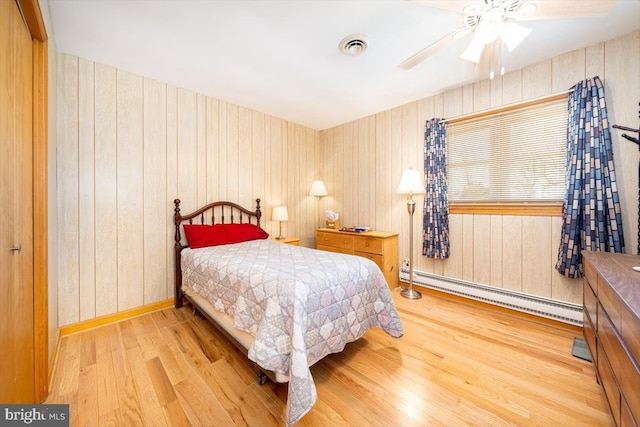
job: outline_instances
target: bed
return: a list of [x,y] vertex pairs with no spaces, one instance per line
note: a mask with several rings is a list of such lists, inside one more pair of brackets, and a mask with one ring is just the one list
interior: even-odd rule
[[347,343],[357,340],[369,329],[379,327],[397,339],[403,335],[403,328],[384,276],[376,264],[366,258],[323,251],[281,243],[268,238],[268,234],[260,227],[261,216],[260,199],[256,199],[256,210],[250,210],[232,202],[222,201],[211,203],[189,214],[180,214],[180,199],[174,200],[175,245],[175,306],[180,309],[186,301],[210,321],[255,364],[259,380],[262,384],[267,377],[277,382],[289,382],[285,423],[290,426],[301,419],[314,405],[317,397],[310,366],[329,354],[342,351]]

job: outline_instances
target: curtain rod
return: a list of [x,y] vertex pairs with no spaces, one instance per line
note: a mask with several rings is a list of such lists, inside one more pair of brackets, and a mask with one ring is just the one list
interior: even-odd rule
[[568,94],[572,93],[574,89],[572,87],[571,89],[561,92],[532,99],[481,111],[458,116],[444,120],[448,124],[453,124],[469,120],[480,118],[497,114],[527,107],[563,99],[567,97]]

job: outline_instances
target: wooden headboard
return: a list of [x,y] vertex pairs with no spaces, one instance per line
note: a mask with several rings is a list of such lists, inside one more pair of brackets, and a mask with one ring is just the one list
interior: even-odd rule
[[256,201],[256,210],[252,211],[232,202],[224,201],[219,201],[208,204],[201,208],[191,213],[184,215],[180,214],[180,199],[174,199],[174,206],[175,241],[174,250],[175,276],[175,289],[174,304],[176,308],[182,307],[184,302],[184,296],[181,288],[182,282],[182,276],[180,256],[183,249],[188,246],[182,244],[182,239],[181,226],[184,222],[200,224],[207,224],[211,225],[220,224],[245,223],[251,223],[260,227],[260,220],[262,216],[259,197]]

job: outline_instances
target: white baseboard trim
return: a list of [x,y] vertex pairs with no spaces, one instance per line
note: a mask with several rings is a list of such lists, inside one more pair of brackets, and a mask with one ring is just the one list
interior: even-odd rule
[[[508,308],[582,327],[582,306],[575,304],[510,290],[499,288],[414,270],[413,282],[417,285],[473,299]],[[401,267],[400,272],[400,281],[409,282],[409,268]]]

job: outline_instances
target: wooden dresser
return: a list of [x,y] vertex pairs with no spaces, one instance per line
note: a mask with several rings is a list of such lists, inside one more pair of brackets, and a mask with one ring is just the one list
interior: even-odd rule
[[596,369],[597,377],[605,392],[616,425],[622,427],[640,426],[640,272],[632,271],[632,266],[640,266],[640,256],[583,251],[584,271],[583,327],[584,335]]
[[399,272],[398,263],[398,233],[393,233],[373,231],[361,233],[339,231],[339,230],[324,228],[317,229],[317,249],[348,254],[352,254],[365,257],[372,260],[379,266],[383,273],[389,286],[393,291],[398,285]]

